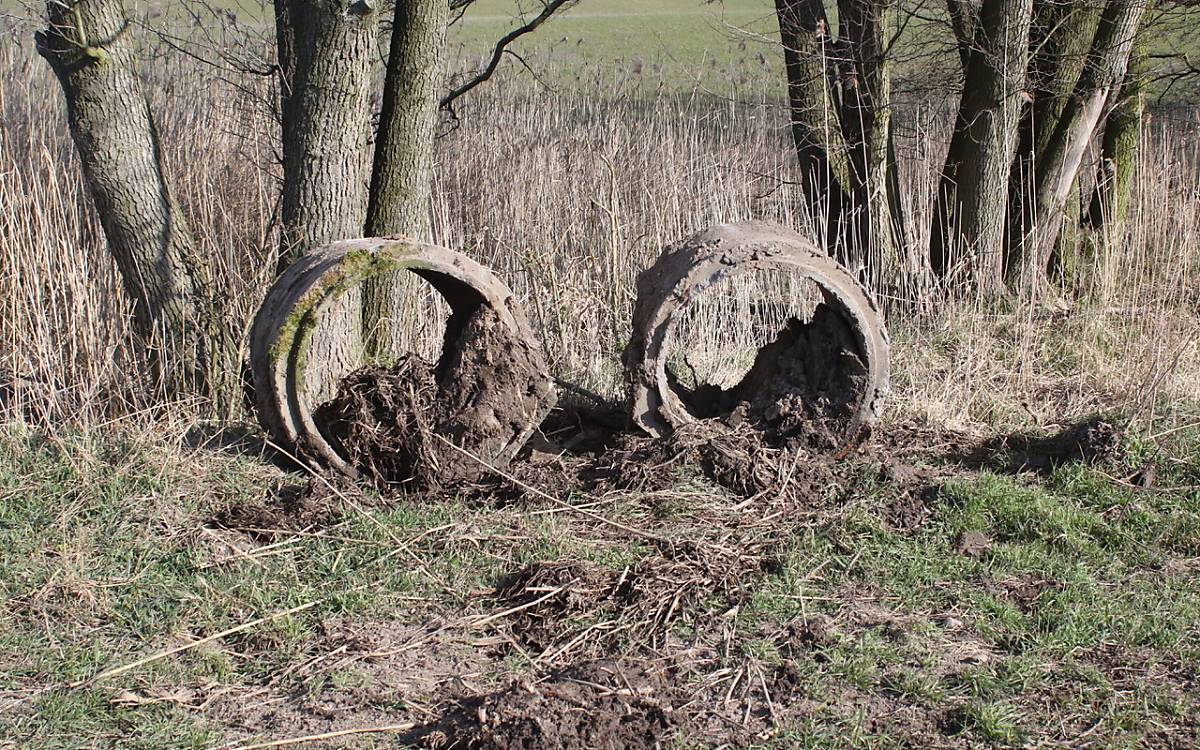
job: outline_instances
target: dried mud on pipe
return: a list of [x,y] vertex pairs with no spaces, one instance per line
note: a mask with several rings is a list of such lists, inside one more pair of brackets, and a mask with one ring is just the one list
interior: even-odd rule
[[369,365],[342,379],[335,397],[317,408],[313,418],[324,436],[349,463],[383,487],[426,488],[476,479],[490,472],[487,465],[501,467],[507,463],[505,452],[527,429],[531,419],[548,411],[555,397],[546,381],[541,357],[532,344],[509,332],[491,309],[482,306],[469,316],[456,339],[449,340],[437,366],[409,354],[388,369]]

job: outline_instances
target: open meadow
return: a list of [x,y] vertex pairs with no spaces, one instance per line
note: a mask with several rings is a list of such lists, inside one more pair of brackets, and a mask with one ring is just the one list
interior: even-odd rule
[[[493,269],[514,292],[564,389],[537,445],[484,479],[418,491],[374,487],[296,465],[266,440],[240,387],[217,399],[164,399],[131,332],[131,310],[79,169],[54,75],[32,46],[33,26],[13,2],[0,17],[0,749],[503,748],[761,748],[1200,748],[1200,113],[1174,88],[1142,130],[1129,219],[1121,236],[1102,241],[1060,305],[940,286],[925,268],[931,204],[955,109],[934,65],[914,53],[897,119],[903,201],[913,215],[908,247],[868,269],[891,338],[891,386],[882,417],[860,444],[835,456],[688,433],[653,441],[627,425],[621,355],[631,334],[638,277],[668,245],[714,224],[762,218],[817,236],[801,199],[771,2],[585,0],[529,37],[495,77],[461,100],[437,142],[432,239]],[[144,76],[170,171],[204,257],[212,260],[223,325],[242,342],[277,268],[280,176],[273,78],[202,61],[220,47],[254,68],[273,48],[263,11],[226,2],[241,20],[147,38]],[[775,332],[737,323],[774,288],[735,288],[682,330],[681,359],[698,380],[743,373]],[[513,20],[509,0],[481,0],[450,33],[451,69],[470,71]],[[445,312],[422,297],[399,313],[406,343],[436,353],[444,332],[429,319]]]

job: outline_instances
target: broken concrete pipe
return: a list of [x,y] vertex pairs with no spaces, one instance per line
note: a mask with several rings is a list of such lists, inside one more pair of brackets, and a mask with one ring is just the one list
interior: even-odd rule
[[[829,449],[841,447],[856,438],[866,424],[878,416],[889,385],[889,344],[882,317],[869,292],[843,267],[791,229],[762,221],[718,225],[667,248],[654,265],[639,275],[632,336],[623,357],[632,417],[649,434],[662,437],[678,427],[704,419],[718,418],[732,424],[748,424],[762,432],[770,443]],[[758,350],[753,364],[739,384],[728,390],[707,384],[687,389],[668,365],[677,328],[690,307],[704,291],[723,279],[763,271],[783,271],[815,282],[823,299],[806,322],[792,318],[774,341]]]
[[[252,326],[250,347],[259,421],[276,442],[299,456],[356,478],[365,473],[377,481],[430,483],[450,479],[468,479],[508,463],[552,408],[556,395],[543,352],[511,290],[489,270],[460,253],[400,237],[339,241],[306,255],[286,270],[270,288]],[[418,402],[402,399],[382,405],[369,394],[344,392],[358,377],[388,377],[379,367],[350,372],[363,363],[361,353],[347,357],[345,337],[357,338],[357,331],[336,331],[338,299],[367,280],[398,269],[410,270],[433,286],[451,308],[441,355],[436,365],[402,357],[395,367],[395,378],[420,373],[421,381],[391,383],[393,392],[425,391],[419,402],[425,414],[396,413]],[[330,404],[342,409],[333,418],[366,420],[369,424],[334,424],[328,413]],[[362,438],[383,440],[373,447],[348,446],[347,437]],[[401,462],[382,456],[383,451],[407,454]],[[358,410],[350,415],[345,400],[357,403]],[[397,470],[414,476],[394,476]]]

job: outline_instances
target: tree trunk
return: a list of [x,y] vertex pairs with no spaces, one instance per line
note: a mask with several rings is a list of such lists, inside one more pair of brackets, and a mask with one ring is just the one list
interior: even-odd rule
[[964,73],[964,85],[954,131],[936,197],[930,243],[930,260],[933,273],[944,277],[967,261],[975,266],[976,282],[988,287],[1000,285],[1009,173],[1015,151],[1017,126],[1025,87],[1032,0],[984,0],[977,20],[966,26],[975,32],[970,46],[959,44],[967,61]]
[[[283,173],[280,271],[301,255],[333,241],[361,237],[366,215],[367,149],[372,67],[377,54],[378,17],[375,0],[275,0],[281,86]],[[357,288],[346,291],[323,315],[314,333],[310,353],[322,366],[309,368],[311,398],[318,404],[332,397],[341,378],[365,363],[362,335],[362,292]]]
[[[438,104],[443,88],[443,60],[449,9],[447,0],[397,0],[391,39],[380,122],[375,147],[366,225],[367,236],[403,234],[428,242],[431,238],[429,217]],[[395,354],[392,313],[411,290],[412,274],[402,271],[367,282],[364,288],[364,330],[368,351],[377,358]]]
[[38,50],[54,69],[66,99],[68,121],[93,201],[125,288],[134,303],[135,331],[151,351],[161,380],[173,393],[197,386],[202,391],[214,383],[210,368],[226,364],[211,355],[217,344],[208,339],[214,330],[206,269],[197,256],[194,238],[173,194],[172,186],[164,167],[161,143],[141,85],[132,24],[125,16],[121,0],[48,1],[47,7],[48,28],[37,35]]
[[850,61],[841,75],[843,133],[852,166],[852,209],[855,213],[855,234],[847,244],[856,249],[848,254],[851,261],[866,265],[871,258],[894,257],[903,237],[896,186],[896,168],[891,140],[891,76],[886,57],[894,28],[895,0],[839,0],[840,37]]
[[334,240],[358,237],[362,234],[366,213],[366,150],[370,104],[371,64],[377,52],[378,20],[373,1],[363,0],[275,0],[280,65],[283,162],[282,220],[284,244],[280,262],[282,267],[307,250]]
[[1030,59],[1029,90],[1033,100],[1022,112],[1018,150],[1009,179],[1008,235],[1007,246],[1011,246],[1014,237],[1021,237],[1030,231],[1036,218],[1034,214],[1034,187],[1038,170],[1042,168],[1046,152],[1069,98],[1077,85],[1094,38],[1102,7],[1091,0],[1036,0],[1034,12],[1035,16],[1030,37]]
[[903,237],[897,197],[895,165],[890,144],[891,93],[887,45],[891,37],[896,0],[839,0],[839,39],[833,39],[824,7],[819,0],[775,0],[786,67],[792,131],[803,187],[810,214],[823,233],[827,250],[860,273],[874,259],[890,255]]
[[1009,255],[1005,264],[1005,277],[1010,287],[1023,283],[1037,285],[1043,280],[1063,216],[1063,208],[1077,175],[1084,152],[1092,138],[1109,98],[1124,78],[1130,54],[1145,5],[1145,0],[1109,0],[1103,12],[1086,62],[1072,96],[1068,99],[1049,141],[1034,179],[1033,206],[1028,210],[1033,219],[1032,225],[1019,236],[1010,238]]
[[1145,99],[1143,90],[1146,61],[1143,36],[1135,44],[1125,77],[1113,108],[1106,119],[1102,141],[1099,172],[1089,206],[1087,224],[1091,229],[1101,233],[1108,244],[1121,239],[1130,201],[1132,182],[1141,137]]
[[835,253],[842,232],[843,217],[849,203],[850,167],[841,138],[837,103],[830,90],[829,81],[836,63],[830,26],[821,0],[775,0],[786,69],[792,135],[796,150],[803,190],[813,222],[822,229],[827,251]]

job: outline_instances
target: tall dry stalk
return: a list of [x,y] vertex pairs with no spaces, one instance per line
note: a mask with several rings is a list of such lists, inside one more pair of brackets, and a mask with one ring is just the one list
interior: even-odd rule
[[[730,91],[666,90],[638,68],[584,73],[574,85],[554,92],[521,77],[494,79],[459,107],[460,127],[439,141],[432,213],[434,240],[468,253],[496,270],[517,291],[549,352],[556,375],[614,397],[620,392],[619,354],[629,328],[637,272],[651,263],[663,246],[716,222],[764,218],[814,232],[797,189],[781,86],[764,72],[730,71]],[[1046,421],[1101,405],[1122,404],[1143,414],[1183,397],[1200,404],[1200,352],[1195,344],[1200,302],[1200,138],[1194,112],[1179,112],[1147,129],[1126,238],[1100,248],[1093,272],[1078,282],[1084,293],[1075,310],[1048,314],[1025,300],[1002,305],[967,292],[933,293],[920,253],[877,259],[871,281],[890,312],[897,377],[894,403],[942,419],[964,423]],[[49,72],[28,46],[4,42],[0,55],[0,341],[0,404],[5,416],[82,426],[157,405],[159,396],[146,386],[146,363],[129,336],[129,311],[84,188]],[[278,201],[277,128],[271,115],[269,81],[200,67],[185,57],[156,59],[149,85],[183,203],[222,292],[220,313],[233,333],[241,337],[274,271],[274,218]],[[916,227],[925,227],[949,130],[943,105],[908,104],[900,142],[904,199]],[[756,287],[740,281],[703,311],[704,346],[719,372],[770,333],[737,317],[737,309],[788,286],[767,280]],[[407,339],[428,355],[440,341],[434,297],[425,295],[397,312]],[[211,417],[211,405],[183,405],[187,413]]]

